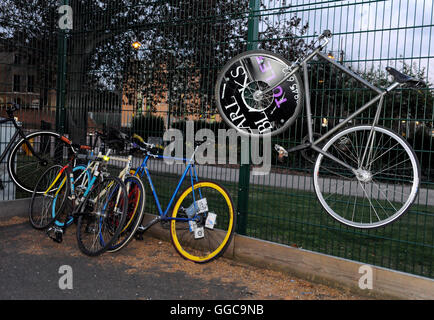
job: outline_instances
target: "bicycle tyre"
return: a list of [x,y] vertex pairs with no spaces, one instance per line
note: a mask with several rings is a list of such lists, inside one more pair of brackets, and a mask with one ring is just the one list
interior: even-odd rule
[[[215,96],[218,110],[224,121],[232,128],[244,135],[253,136],[276,135],[283,132],[294,123],[303,106],[304,91],[301,79],[297,72],[279,86],[275,87],[285,75],[284,71],[291,63],[280,55],[264,50],[251,50],[242,53],[232,58],[224,65],[217,78],[215,89]],[[262,96],[255,95],[270,88],[274,89]],[[249,81],[247,73],[253,76],[254,80]],[[248,69],[246,73],[244,66]]]
[[[172,243],[179,254],[186,259],[198,263],[207,263],[221,256],[226,250],[232,239],[236,222],[236,217],[231,197],[225,188],[214,182],[208,181],[201,181],[187,188],[179,197],[173,209],[170,227]],[[201,199],[207,198],[207,211],[202,214],[195,215],[197,220],[196,227],[203,228],[203,238],[196,239],[194,230],[192,231],[190,223],[187,219],[192,221],[182,204],[191,205],[193,202],[193,194],[195,199],[198,193]],[[205,227],[207,218],[212,211],[209,210],[214,210],[216,227],[211,229]]]
[[[35,190],[32,194],[29,211],[29,221],[33,228],[40,230],[48,228],[53,224],[64,209],[70,189],[69,182],[65,168],[59,165],[54,165],[46,170],[39,179],[35,187]],[[46,190],[42,194],[35,191],[39,188]],[[38,203],[42,201],[41,205]]]
[[327,213],[336,220],[348,226],[361,229],[368,229],[381,227],[393,222],[404,214],[410,207],[416,198],[420,182],[420,166],[414,151],[406,140],[391,130],[375,125],[371,142],[369,138],[372,126],[362,125],[346,129],[333,136],[322,148],[344,162],[358,168],[354,172],[347,169],[321,154],[317,158],[313,171],[314,189],[319,201]]
[[123,180],[128,190],[128,208],[127,217],[118,239],[117,239],[107,251],[113,253],[118,251],[127,246],[127,245],[133,237],[137,229],[141,223],[143,219],[146,195],[145,194],[145,188],[141,179],[136,176],[128,175]]
[[[89,256],[96,256],[100,255],[110,248],[113,243],[118,237],[125,222],[128,202],[126,190],[124,183],[118,177],[105,177],[104,179],[100,178],[92,187],[81,206],[77,224],[76,236],[79,248],[83,253]],[[119,208],[115,213],[115,208]],[[118,191],[120,193],[118,198]]]
[[[38,131],[30,134],[18,141],[12,149],[8,156],[7,165],[9,174],[14,183],[21,189],[29,193],[33,193],[36,181],[35,181],[46,169],[55,164],[65,164],[68,160],[68,156],[71,151],[71,146],[61,139],[60,135],[56,133],[48,131]],[[32,141],[35,152],[44,160],[42,162],[33,155],[28,147],[26,141]],[[40,190],[35,190],[39,193],[44,192]]]

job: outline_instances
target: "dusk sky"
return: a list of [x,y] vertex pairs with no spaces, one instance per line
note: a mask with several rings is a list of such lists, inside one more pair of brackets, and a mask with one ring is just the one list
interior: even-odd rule
[[330,29],[335,35],[327,48],[328,51],[337,51],[342,49],[345,53],[345,59],[361,70],[368,68],[373,64],[384,68],[388,65],[395,66],[399,71],[402,67],[401,58],[404,58],[406,63],[414,63],[419,67],[425,67],[431,84],[434,80],[434,8],[432,0],[347,0],[340,1],[310,0],[286,0],[268,1],[263,2],[272,9],[292,5],[284,10],[285,14],[299,16],[304,23],[309,22],[308,35],[319,34],[325,29]]

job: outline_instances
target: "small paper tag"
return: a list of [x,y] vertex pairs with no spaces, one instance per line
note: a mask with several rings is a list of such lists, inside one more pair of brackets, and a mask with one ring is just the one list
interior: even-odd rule
[[194,231],[194,233],[195,239],[199,239],[204,237],[204,228],[202,227],[196,227]]
[[215,224],[217,215],[215,213],[211,212],[209,212],[206,221],[205,226],[206,228],[213,229]]
[[197,223],[194,221],[190,220],[189,222],[188,220],[189,226],[190,233],[191,232],[195,232],[195,231],[197,228]]
[[201,199],[197,201],[196,202],[197,207],[198,211],[197,213],[199,214],[204,212],[208,211],[207,201],[206,198],[202,198],[204,199]]

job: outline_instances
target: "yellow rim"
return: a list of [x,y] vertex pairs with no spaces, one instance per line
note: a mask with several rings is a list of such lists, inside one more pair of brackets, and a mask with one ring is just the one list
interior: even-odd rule
[[[171,220],[171,231],[173,242],[176,248],[181,255],[190,260],[196,262],[203,262],[211,259],[218,255],[227,243],[232,232],[233,226],[233,216],[234,218],[232,203],[226,191],[219,186],[211,182],[201,182],[194,185],[194,191],[198,188],[205,187],[209,187],[213,189],[218,190],[224,197],[228,206],[230,214],[229,221],[229,225],[228,230],[222,242],[217,249],[205,256],[199,257],[192,255],[185,250],[183,248],[179,242],[176,232],[176,220]],[[182,202],[188,194],[192,193],[192,188],[188,188],[179,198],[175,205],[172,217],[176,218],[179,208]]]

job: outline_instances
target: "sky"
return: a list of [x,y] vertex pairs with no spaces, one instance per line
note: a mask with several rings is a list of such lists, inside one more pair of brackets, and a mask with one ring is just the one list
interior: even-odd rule
[[400,61],[403,57],[406,63],[416,64],[418,68],[425,66],[430,82],[434,84],[434,9],[433,0],[299,0],[264,0],[267,7],[276,9],[284,7],[285,14],[298,16],[304,23],[309,22],[309,35],[319,34],[325,29],[331,30],[334,35],[326,50],[331,51],[343,50],[345,54],[345,60],[360,69],[370,68],[371,64],[384,68],[389,65],[399,70],[403,67]]
[[[363,70],[369,69],[373,65],[384,69],[387,65],[402,70],[402,59],[409,64],[415,63],[417,68],[425,68],[430,84],[434,83],[434,0],[262,0],[268,10],[261,13],[270,14],[270,20],[294,15],[302,19],[303,23],[309,23],[308,35],[320,34],[324,29],[330,29],[334,35],[326,50],[335,52],[343,50],[347,64],[352,64],[356,69]],[[280,11],[284,13],[279,16],[275,14]],[[6,30],[0,26],[0,31]]]

